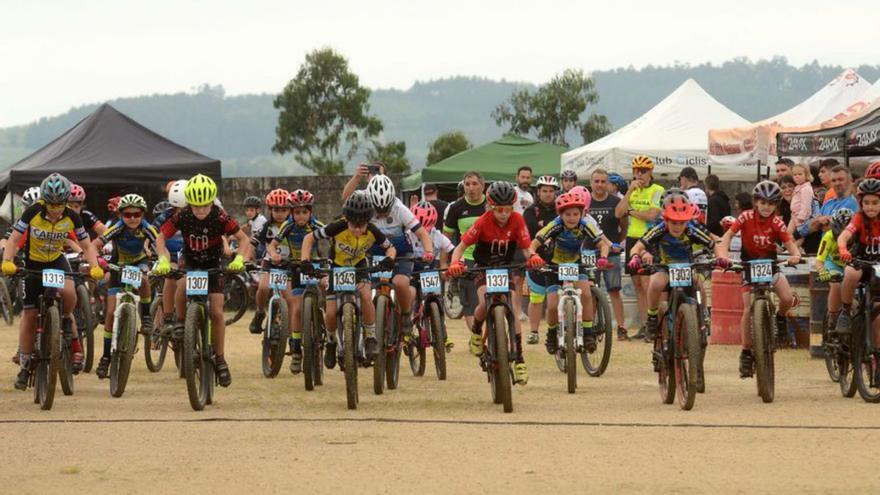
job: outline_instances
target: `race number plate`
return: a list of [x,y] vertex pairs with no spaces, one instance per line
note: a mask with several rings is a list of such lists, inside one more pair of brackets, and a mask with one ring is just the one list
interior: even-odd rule
[[[384,279],[392,279],[392,271],[382,271],[380,272],[376,272],[372,273],[371,278],[375,280]],[[378,265],[382,260],[387,257],[378,255],[372,257],[372,261],[373,265]]]
[[199,296],[208,295],[208,283],[209,279],[208,272],[204,271],[189,271],[186,276],[186,294],[189,296]]
[[670,264],[668,268],[669,270],[669,283],[670,287],[690,287],[692,284],[692,270],[690,264]]
[[[314,277],[313,277],[300,273],[300,281],[301,285],[306,286],[313,286],[319,284],[319,279]],[[312,263],[313,267],[318,268],[321,266],[317,263]]]
[[563,263],[558,265],[558,279],[561,281],[566,281],[577,282],[579,273],[579,268],[577,264],[573,263]]
[[768,259],[750,260],[750,281],[753,283],[768,283],[772,282],[773,273],[772,272],[772,261]]
[[509,274],[507,269],[492,269],[486,271],[486,284],[487,292],[492,293],[507,293],[510,291],[509,284]]
[[441,284],[439,272],[433,271],[431,272],[425,272],[420,274],[421,289],[423,294],[439,294],[441,291]]
[[584,265],[591,268],[596,266],[597,259],[597,255],[595,250],[589,250],[585,249],[581,251],[581,260]]
[[274,290],[285,290],[287,286],[288,277],[287,276],[287,272],[283,270],[270,269],[269,276],[269,287]]
[[42,272],[42,283],[43,287],[50,288],[63,288],[65,279],[64,271],[55,269],[44,269]]
[[352,292],[356,291],[356,271],[350,267],[335,267],[333,270],[333,279],[334,291],[339,292]]
[[128,285],[136,289],[140,288],[142,280],[142,273],[139,267],[135,266],[124,266],[121,271],[120,280],[123,285]]

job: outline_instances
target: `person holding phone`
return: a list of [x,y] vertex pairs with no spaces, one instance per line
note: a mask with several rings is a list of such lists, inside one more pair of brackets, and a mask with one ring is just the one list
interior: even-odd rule
[[359,187],[364,186],[373,177],[377,175],[386,175],[386,169],[384,163],[377,161],[371,163],[362,163],[357,166],[355,173],[346,184],[343,190],[342,197],[343,202],[347,200]]

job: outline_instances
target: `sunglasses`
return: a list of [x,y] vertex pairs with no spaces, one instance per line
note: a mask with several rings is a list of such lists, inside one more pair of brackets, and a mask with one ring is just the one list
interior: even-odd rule
[[648,169],[644,169],[638,168],[637,169],[633,169],[633,173],[636,174],[643,174],[648,173]]
[[498,212],[501,213],[509,213],[513,211],[513,206],[495,206],[494,205],[493,210]]
[[123,212],[123,217],[129,219],[137,218],[141,218],[143,216],[143,212],[137,211],[135,212]]

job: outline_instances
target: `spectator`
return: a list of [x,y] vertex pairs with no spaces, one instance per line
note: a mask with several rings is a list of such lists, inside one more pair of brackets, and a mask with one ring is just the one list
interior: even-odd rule
[[522,166],[517,171],[516,181],[517,187],[517,201],[514,205],[514,211],[523,214],[527,208],[535,202],[531,192],[532,168],[528,166]]
[[[556,194],[559,188],[556,177],[547,175],[539,178],[537,182],[537,201],[525,211],[524,218],[531,238],[535,237],[538,231],[558,216],[555,207]],[[540,323],[544,314],[544,301],[546,293],[545,273],[538,271],[531,271],[526,273],[526,278],[529,291],[528,314],[531,332],[528,338],[528,344],[536,344],[540,342],[539,329]],[[542,246],[537,253],[548,262],[550,258],[549,253],[545,253]]]
[[684,191],[694,188],[699,186],[699,179],[698,175],[696,171],[693,167],[684,167],[680,172],[678,179],[679,181],[680,188]]
[[791,175],[791,169],[794,165],[794,163],[791,159],[785,158],[781,158],[776,163],[776,175],[774,179],[778,184],[782,176]]
[[[450,205],[444,222],[443,233],[452,239],[460,239],[467,231],[486,210],[486,201],[484,193],[485,182],[483,177],[478,171],[466,172],[463,179],[465,196]],[[466,321],[470,330],[473,325],[473,314],[478,302],[475,284],[473,279],[459,278],[460,297]],[[474,246],[470,246],[465,252],[463,258],[469,267],[474,266],[473,255]]]
[[832,158],[828,158],[821,161],[819,165],[818,178],[820,183],[826,190],[824,196],[817,198],[822,206],[831,199],[837,197],[832,182],[832,172],[834,168],[840,165],[836,159]]
[[563,193],[567,192],[577,185],[577,174],[572,170],[564,170],[561,174],[560,178],[562,191]]
[[812,215],[812,205],[814,198],[812,186],[810,183],[810,175],[809,168],[804,164],[800,163],[791,168],[791,174],[796,185],[794,189],[790,204],[791,208],[791,218],[788,224],[789,233],[793,233],[795,229],[807,221]]
[[731,215],[730,199],[724,192],[720,190],[720,180],[716,175],[712,174],[705,177],[706,192],[708,196],[707,226],[711,233],[722,237],[725,231],[721,225],[721,219],[727,216]]
[[791,202],[794,196],[795,184],[794,178],[790,175],[785,175],[780,178],[779,183],[782,193],[783,199],[779,204],[777,212],[777,215],[781,217],[786,225],[790,223],[792,216]]
[[795,233],[795,238],[805,237],[812,233],[820,232],[830,228],[831,218],[835,211],[841,208],[846,208],[854,211],[858,211],[858,202],[852,194],[852,177],[849,169],[842,165],[836,165],[830,171],[829,178],[832,189],[828,192],[834,192],[833,196],[820,207],[816,215],[799,227]]
[[435,184],[429,183],[423,185],[422,192],[423,192],[422,196],[424,200],[432,204],[440,216],[437,221],[437,225],[443,225],[443,216],[449,203],[438,198],[438,188]]
[[[612,186],[608,179],[608,173],[602,169],[595,169],[591,175],[592,200],[589,213],[594,217],[604,234],[612,242],[612,249],[608,259],[611,267],[600,272],[607,292],[609,296],[617,325],[617,334],[618,340],[628,340],[625,322],[624,308],[621,294],[622,278],[621,244],[626,224],[626,218],[620,220],[615,214],[615,210],[621,199],[612,193]],[[595,250],[595,245],[589,247]]]
[[611,194],[616,196],[622,199],[628,190],[628,186],[624,178],[620,174],[613,172],[608,175],[608,179],[610,187]]
[[746,192],[741,192],[735,196],[734,202],[735,216],[739,216],[743,211],[749,210],[753,208],[752,197],[750,193]]
[[344,187],[342,194],[343,203],[356,190],[361,186],[365,185],[374,175],[385,175],[386,171],[384,163],[376,161],[370,164],[364,163],[359,164],[354,174]]

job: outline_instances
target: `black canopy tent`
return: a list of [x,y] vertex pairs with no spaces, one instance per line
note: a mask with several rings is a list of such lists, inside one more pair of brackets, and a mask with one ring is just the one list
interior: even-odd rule
[[[873,111],[846,124],[836,127],[804,132],[786,132],[777,134],[777,153],[779,157],[788,156],[811,156],[818,157],[841,156],[849,167],[849,157],[879,155],[876,130],[880,122],[880,108]],[[871,143],[871,130],[874,130],[873,147]]]
[[220,161],[200,154],[159,135],[107,104],[103,105],[56,139],[0,174],[0,189],[20,194],[29,187],[37,185],[49,174],[55,172],[61,173],[73,182],[87,189],[87,204],[100,217],[105,217],[107,198],[131,192],[143,195],[151,206],[164,198],[164,187],[169,180],[187,178],[199,173],[210,176],[219,184],[221,177]]
[[849,156],[880,156],[880,114],[874,121],[868,122],[847,131],[847,150]]

